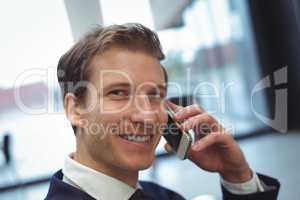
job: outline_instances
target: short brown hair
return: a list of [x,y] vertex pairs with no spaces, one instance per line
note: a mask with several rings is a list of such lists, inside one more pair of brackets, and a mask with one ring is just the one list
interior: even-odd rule
[[[63,100],[67,93],[73,93],[76,97],[80,99],[86,94],[86,87],[76,87],[76,85],[83,81],[88,81],[88,76],[87,69],[92,58],[108,50],[113,47],[119,47],[130,50],[137,51],[141,51],[162,61],[165,57],[157,34],[148,28],[138,23],[128,23],[121,25],[113,25],[105,27],[101,26],[97,26],[85,35],[69,50],[60,58],[57,69],[57,76],[62,92]],[[168,82],[166,71],[162,66],[166,83]],[[74,133],[76,128],[73,125]],[[69,87],[70,84],[75,87]]]

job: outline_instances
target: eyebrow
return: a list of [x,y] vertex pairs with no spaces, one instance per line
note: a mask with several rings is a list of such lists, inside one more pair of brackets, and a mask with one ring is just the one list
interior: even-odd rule
[[109,84],[104,87],[103,86],[103,90],[107,90],[108,88],[117,87],[130,87],[130,84],[126,82],[117,82],[115,83]]
[[[110,88],[117,87],[131,87],[130,83],[126,82],[117,82],[115,83],[109,84],[104,87],[103,86],[103,91],[105,91]],[[155,86],[162,90],[166,91],[167,90],[166,86],[159,84],[155,84]]]

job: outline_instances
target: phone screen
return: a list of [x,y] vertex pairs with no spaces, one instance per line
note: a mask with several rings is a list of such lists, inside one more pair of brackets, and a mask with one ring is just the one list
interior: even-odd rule
[[172,146],[173,150],[177,152],[181,139],[182,135],[183,134],[181,129],[176,125],[176,123],[173,119],[170,113],[168,111],[168,118],[167,127],[163,135],[164,137],[171,146]]

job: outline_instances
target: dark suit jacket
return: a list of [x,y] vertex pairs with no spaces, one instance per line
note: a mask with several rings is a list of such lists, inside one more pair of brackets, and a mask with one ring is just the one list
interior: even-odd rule
[[[86,193],[62,181],[63,175],[61,170],[54,174],[51,180],[49,190],[45,200],[96,200]],[[278,181],[272,178],[259,174],[259,177],[266,185],[271,186],[270,190],[263,192],[247,195],[236,195],[232,194],[222,187],[223,197],[224,200],[273,200],[277,199],[278,190],[280,186]],[[184,200],[185,198],[173,191],[151,182],[139,181],[139,182],[142,187],[144,192],[150,197],[154,200]]]

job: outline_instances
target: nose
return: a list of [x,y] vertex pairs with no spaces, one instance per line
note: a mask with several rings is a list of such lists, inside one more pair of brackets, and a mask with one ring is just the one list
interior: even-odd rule
[[157,113],[153,108],[153,106],[152,106],[148,96],[146,95],[138,95],[135,99],[133,107],[134,107],[134,111],[131,115],[131,118],[132,122],[137,122],[147,124],[151,124],[156,122],[157,120]]

